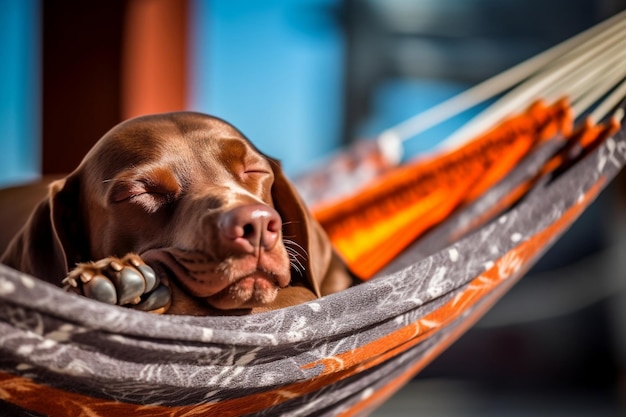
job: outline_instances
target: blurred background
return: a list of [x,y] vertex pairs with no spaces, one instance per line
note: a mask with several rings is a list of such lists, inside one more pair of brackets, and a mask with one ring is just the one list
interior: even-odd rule
[[[366,139],[626,8],[626,0],[97,0],[0,0],[0,188],[20,184],[43,176],[70,173],[100,136],[123,119],[143,114],[186,109],[204,112],[226,119],[243,131],[263,152],[280,159],[292,178],[308,170],[330,153],[358,139]],[[532,271],[477,325],[375,414],[381,416],[423,415],[428,416],[614,416],[626,414],[626,272],[623,179],[618,179]],[[410,141],[405,150],[410,157],[429,149],[475,113],[475,109]]]

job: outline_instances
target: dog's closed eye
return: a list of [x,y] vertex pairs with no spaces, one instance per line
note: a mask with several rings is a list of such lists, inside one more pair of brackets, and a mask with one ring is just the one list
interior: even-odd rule
[[260,165],[254,165],[248,166],[245,168],[243,173],[246,175],[251,175],[256,174],[263,175],[263,174],[267,175],[271,174],[271,170],[268,168],[259,164]]
[[168,171],[166,175],[160,169],[155,169],[145,172],[143,176],[137,179],[125,178],[123,174],[117,179],[112,181],[112,185],[110,189],[109,200],[112,203],[125,203],[125,202],[137,204],[144,208],[147,212],[151,213],[155,212],[165,205],[175,201],[181,192],[181,188],[175,178]]
[[254,166],[256,165],[252,165],[244,168],[242,175],[242,179],[262,179],[263,177],[267,177],[272,175],[271,170],[260,165]]
[[113,185],[111,190],[109,199],[111,203],[124,203],[126,202],[140,205],[149,213],[155,212],[163,206],[171,202],[175,199],[175,193],[162,187],[141,181],[120,181]]

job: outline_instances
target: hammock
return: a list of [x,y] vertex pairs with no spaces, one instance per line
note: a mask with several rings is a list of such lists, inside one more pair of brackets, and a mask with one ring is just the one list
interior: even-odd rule
[[[313,210],[350,266],[368,282],[354,288],[294,307],[243,317],[158,316],[87,300],[0,264],[0,407],[16,415],[130,415],[134,416],[365,415],[381,404],[476,322],[533,264],[601,192],[626,162],[626,132],[619,124],[624,114],[625,76],[623,48],[626,20],[622,14],[534,59],[504,74],[508,84],[499,76],[438,107],[428,123],[448,117],[475,103],[508,90],[495,104],[446,141],[443,147],[432,155],[395,167],[388,157],[389,142],[397,145],[423,127],[413,121],[385,134],[366,156],[378,178],[351,177],[349,170],[342,176],[359,190],[351,195],[328,194],[317,198]],[[588,72],[602,71],[603,77],[588,77]]]

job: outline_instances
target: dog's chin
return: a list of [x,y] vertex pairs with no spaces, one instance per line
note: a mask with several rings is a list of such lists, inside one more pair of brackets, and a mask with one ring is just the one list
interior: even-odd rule
[[249,309],[262,307],[275,301],[278,294],[279,288],[275,283],[264,274],[259,273],[255,273],[244,277],[233,283],[223,290],[216,294],[205,298],[206,302],[215,308],[222,310]]
[[[164,267],[164,277],[175,279],[177,285],[189,295],[214,309],[223,310],[246,310],[263,308],[275,301],[281,288],[289,286],[290,280],[290,268],[280,268],[275,272],[253,262],[244,267],[243,262],[233,263],[215,262],[208,260],[206,256],[200,252],[182,251],[169,248],[158,250],[151,250],[143,254],[144,260],[150,264]],[[176,304],[176,294],[172,300]]]

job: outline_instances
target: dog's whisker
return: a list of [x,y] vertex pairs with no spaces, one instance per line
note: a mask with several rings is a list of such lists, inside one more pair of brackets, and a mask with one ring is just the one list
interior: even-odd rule
[[292,249],[287,251],[289,258],[297,262],[302,266],[302,262],[307,262],[308,258],[305,256]]
[[303,222],[300,221],[289,221],[287,222],[283,222],[282,224],[283,226],[293,224],[299,224]]
[[309,258],[309,255],[306,250],[305,250],[301,247],[289,247],[285,246],[285,249],[290,252],[299,257],[305,260]]
[[296,257],[298,257],[304,260],[306,260],[306,256],[295,249],[293,248],[286,248],[286,251]]
[[301,275],[303,275],[306,270],[306,269],[303,265],[298,262],[290,262],[290,265]]
[[295,246],[295,247],[300,249],[302,252],[306,254],[307,252],[302,246],[295,241],[294,241],[290,239],[285,239],[283,240],[286,245],[290,245]]
[[294,253],[288,252],[288,254],[290,262],[291,265],[297,264],[302,270],[306,270],[305,266],[302,263]]
[[291,268],[297,272],[300,276],[302,276],[304,275],[302,270],[295,264],[294,263],[290,263]]
[[297,259],[295,258],[291,258],[291,263],[295,263],[296,264],[301,268],[304,270],[306,269],[302,263]]

